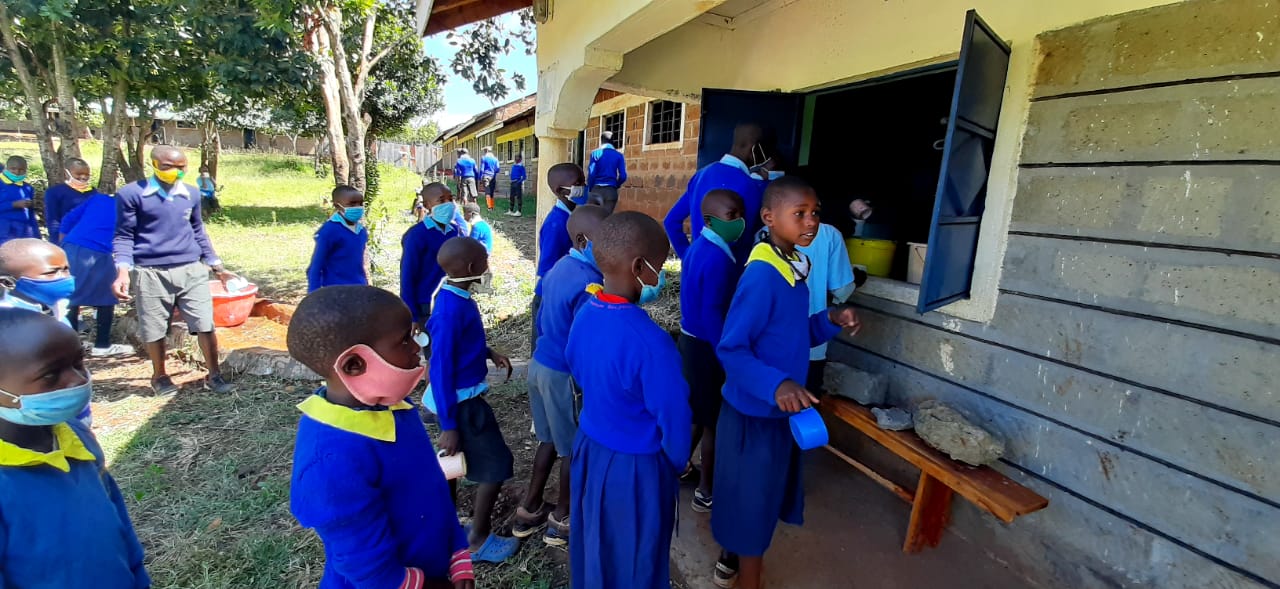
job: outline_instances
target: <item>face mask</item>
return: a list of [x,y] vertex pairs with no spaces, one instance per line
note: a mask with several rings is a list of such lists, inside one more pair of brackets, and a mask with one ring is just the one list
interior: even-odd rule
[[486,294],[494,292],[491,285],[492,279],[492,274],[488,274],[481,275],[455,278],[447,277],[445,281],[456,284],[465,283],[473,281],[479,281],[469,285],[469,290],[474,293],[481,294]]
[[430,344],[430,337],[428,333],[424,332],[418,332],[413,336],[413,340],[422,348],[429,348]]
[[152,163],[156,179],[165,184],[174,184],[182,179],[185,175],[185,171],[178,168],[174,168],[166,170],[160,170],[157,162],[153,161]]
[[435,205],[431,210],[431,218],[438,223],[442,225],[446,225],[452,222],[456,213],[456,204],[452,202],[446,202]]
[[[425,367],[421,366],[410,369],[401,368],[390,364],[366,344],[357,344],[340,354],[334,365],[334,371],[338,378],[347,388],[355,399],[366,405],[373,406],[392,406],[404,400],[414,389],[425,371]],[[358,356],[365,361],[365,370],[362,375],[347,375],[341,366],[352,356]]]
[[342,210],[342,215],[345,220],[351,223],[355,223],[360,221],[363,218],[365,210],[363,206],[354,206],[352,207],[340,207]]
[[737,241],[745,231],[746,225],[746,218],[741,218],[731,221],[725,221],[713,216],[707,216],[706,221],[711,230],[722,238],[727,243],[733,243]]
[[67,186],[78,192],[88,192],[90,188],[89,182],[76,179],[68,170],[65,183]]
[[587,201],[586,186],[571,186],[568,197],[570,201],[571,201],[578,205],[585,205]]
[[15,283],[14,292],[21,295],[25,298],[52,308],[62,301],[69,299],[75,288],[75,280],[73,276],[68,277],[40,280],[23,277],[17,279]]
[[87,380],[84,384],[50,392],[18,396],[0,389],[0,394],[15,399],[19,406],[15,408],[0,407],[0,419],[14,424],[30,426],[48,426],[66,422],[76,417],[90,401],[92,394],[91,380]]
[[657,284],[653,285],[646,284],[638,275],[636,278],[642,288],[638,303],[642,305],[656,300],[665,285],[665,270],[655,270],[653,266],[646,260],[644,260],[646,265],[658,278]]
[[594,245],[592,241],[588,241],[585,247],[582,251],[585,258],[594,266],[598,267],[594,256],[593,245]]
[[793,271],[794,278],[798,281],[805,281],[810,273],[812,266],[811,261],[808,256],[804,255],[797,251],[792,257],[786,256],[775,244],[769,243],[773,250],[782,260],[786,261]]
[[16,175],[6,170],[3,172],[4,176],[10,180],[15,183],[22,183],[27,176],[25,174],[21,175]]
[[770,159],[759,144],[756,144],[752,150],[752,163],[751,168],[756,168],[764,166]]

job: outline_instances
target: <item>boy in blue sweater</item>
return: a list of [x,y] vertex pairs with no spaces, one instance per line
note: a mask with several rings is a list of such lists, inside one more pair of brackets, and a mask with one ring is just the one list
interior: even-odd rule
[[301,404],[291,483],[290,510],[303,527],[314,528],[324,544],[325,566],[319,589],[414,588],[450,586],[458,589],[474,587],[474,576],[464,532],[458,521],[447,484],[417,410],[407,399],[424,374],[409,310],[389,292],[368,286],[347,285],[322,288],[308,295],[298,306],[288,328],[287,344],[290,355],[324,378],[326,383]]
[[665,589],[670,587],[669,557],[678,493],[678,475],[689,460],[691,416],[687,384],[675,369],[680,359],[672,338],[637,305],[655,299],[663,280],[661,268],[669,250],[661,225],[639,212],[621,212],[603,220],[593,252],[603,275],[603,285],[582,307],[570,330],[565,355],[573,377],[583,390],[583,406],[572,461],[570,565],[573,589]]
[[568,253],[572,246],[566,226],[570,214],[575,207],[586,203],[585,183],[587,179],[581,168],[574,164],[566,162],[554,165],[547,172],[548,185],[556,197],[556,204],[543,221],[538,233],[538,257],[536,269],[537,281],[531,305],[531,316],[533,323],[531,349],[535,349],[538,336],[538,317],[542,291],[541,279],[559,259]]
[[481,161],[480,177],[486,197],[487,210],[494,211],[494,194],[496,190],[496,179],[501,169],[499,161],[493,153],[493,148],[486,146]]
[[439,292],[426,328],[430,338],[429,385],[423,398],[426,408],[436,415],[442,432],[438,441],[441,452],[447,457],[464,451],[467,465],[466,479],[478,484],[471,527],[468,540],[475,561],[502,563],[518,549],[518,540],[492,533],[491,515],[503,482],[513,476],[514,459],[504,439],[495,415],[483,396],[488,390],[486,361],[491,361],[499,368],[511,369],[510,360],[487,346],[482,317],[470,291],[488,269],[487,254],[480,243],[471,239],[456,239],[446,242],[440,249],[437,259],[448,275]]
[[49,241],[61,245],[61,235],[68,231],[60,229],[61,220],[75,208],[92,197],[95,191],[89,183],[91,178],[91,171],[87,162],[79,158],[69,158],[65,165],[66,180],[61,184],[50,187],[44,194],[45,220]]
[[[524,503],[517,510],[513,533],[518,538],[530,537],[544,521],[550,519],[543,541],[550,545],[563,545],[568,543],[570,499],[570,467],[573,443],[577,432],[578,405],[565,353],[569,331],[578,311],[590,296],[587,286],[600,283],[602,276],[595,262],[593,241],[599,234],[600,223],[609,215],[604,208],[592,204],[576,207],[570,216],[567,227],[574,244],[568,255],[560,259],[547,274],[539,317],[539,339],[528,372],[529,398],[535,433],[539,442]],[[558,502],[552,514],[543,502],[544,490],[557,456],[561,459]]]
[[494,235],[492,228],[482,217],[479,205],[475,203],[468,203],[464,205],[465,218],[470,228],[470,237],[478,241],[484,246],[487,253],[492,253]]
[[692,510],[699,513],[708,513],[712,509],[715,465],[715,429],[722,402],[721,390],[725,380],[724,370],[715,352],[742,268],[733,254],[732,247],[743,235],[746,225],[741,197],[733,191],[718,189],[708,193],[702,200],[702,214],[705,224],[686,252],[683,267],[681,291],[681,334],[678,341],[684,376],[690,387],[690,399],[693,412],[693,444],[701,444],[701,478],[692,498]]
[[33,209],[34,203],[34,188],[26,181],[28,164],[25,158],[18,156],[12,156],[7,159],[3,170],[0,174],[0,245],[12,239],[23,238],[40,238],[39,226]]
[[860,326],[856,313],[848,306],[832,307],[810,316],[807,282],[811,261],[795,247],[810,245],[819,229],[818,200],[814,190],[802,180],[787,177],[771,183],[765,192],[760,215],[768,232],[767,239],[754,247],[731,303],[717,352],[727,376],[717,428],[715,483],[716,505],[711,518],[713,535],[724,551],[715,571],[718,583],[731,583],[740,559],[742,589],[758,589],[761,584],[763,556],[769,545],[778,520],[798,525],[803,521],[803,498],[798,447],[792,437],[787,417],[818,402],[815,396],[801,385],[806,379],[810,347],[833,338],[843,327],[855,334]]
[[364,215],[364,194],[350,186],[340,184],[332,192],[331,196],[335,211],[331,217],[315,234],[315,247],[307,272],[309,293],[326,286],[343,285],[368,285],[368,259],[366,253],[368,233],[361,221]]
[[684,231],[685,220],[689,220],[691,235],[695,238],[700,235],[703,224],[701,202],[707,193],[716,189],[728,189],[738,194],[744,200],[744,215],[747,225],[743,234],[748,237],[740,241],[732,248],[740,264],[745,262],[753,243],[753,237],[760,228],[760,215],[761,201],[766,182],[752,172],[769,161],[761,146],[763,131],[758,125],[746,123],[735,126],[732,149],[719,160],[701,168],[690,180],[687,189],[672,207],[663,222],[668,236],[677,255],[683,260],[691,241]]
[[446,275],[437,260],[441,246],[448,240],[463,233],[455,219],[458,209],[451,191],[444,184],[437,182],[424,186],[421,193],[424,205],[430,211],[422,221],[410,227],[402,237],[401,280],[400,296],[412,313],[414,323],[423,328],[431,312],[432,299]]
[[523,158],[521,154],[517,154],[510,173],[509,211],[505,214],[509,216],[522,217],[523,203],[523,184],[527,177],[527,171],[523,163]]
[[83,364],[83,352],[74,330],[46,316],[23,309],[0,309],[0,378],[0,490],[0,579],[5,587],[49,588],[90,587],[109,589],[145,589],[151,584],[143,563],[143,551],[135,533],[119,488],[105,467],[103,453],[89,431],[74,418],[91,397],[91,379]]

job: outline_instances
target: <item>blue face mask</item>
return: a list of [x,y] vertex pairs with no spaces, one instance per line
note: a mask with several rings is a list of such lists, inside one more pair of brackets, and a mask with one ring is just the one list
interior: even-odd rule
[[593,245],[593,241],[588,241],[586,246],[582,251],[585,258],[594,266],[599,267],[594,257]]
[[18,408],[0,407],[0,419],[14,424],[30,426],[48,426],[66,422],[76,417],[90,401],[92,394],[91,380],[87,380],[84,384],[50,392],[18,396],[0,389],[0,394],[14,399],[18,404]]
[[3,173],[6,178],[15,183],[20,183],[24,181],[27,176],[25,175],[16,175],[6,170]]
[[446,225],[452,222],[456,214],[456,204],[452,202],[446,202],[435,205],[431,210],[431,218],[438,223],[442,225]]
[[347,221],[351,223],[355,223],[360,221],[363,218],[365,211],[364,207],[360,206],[354,206],[342,208],[342,217]]
[[585,186],[571,186],[569,195],[568,196],[569,200],[577,205],[586,205],[588,198],[588,194]]
[[646,266],[658,276],[658,283],[655,285],[646,284],[639,276],[636,277],[642,288],[638,303],[642,305],[652,302],[658,298],[661,291],[665,286],[665,270],[657,270],[645,259]]
[[54,307],[60,302],[69,298],[75,289],[75,281],[73,276],[44,280],[38,280],[24,277],[16,280],[14,292],[29,300],[40,303],[48,307]]

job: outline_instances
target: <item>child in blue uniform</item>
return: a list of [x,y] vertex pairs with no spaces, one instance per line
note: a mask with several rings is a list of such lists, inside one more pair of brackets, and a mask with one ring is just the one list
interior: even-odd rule
[[0,579],[5,587],[55,588],[88,587],[107,589],[146,589],[151,582],[144,568],[142,551],[117,484],[106,469],[103,454],[90,432],[74,418],[91,397],[91,379],[83,364],[83,352],[76,332],[46,316],[23,309],[0,309],[0,378],[0,490]]
[[583,406],[572,461],[570,560],[573,588],[630,589],[669,588],[669,555],[678,495],[678,475],[689,459],[691,418],[687,385],[676,369],[680,358],[671,337],[636,304],[654,300],[664,279],[660,269],[670,250],[661,225],[639,212],[621,212],[604,219],[593,250],[604,279],[603,288],[584,304],[571,328],[565,355],[573,376],[583,391]]
[[441,452],[447,456],[464,451],[467,466],[466,479],[478,483],[469,540],[474,561],[502,563],[519,547],[516,539],[492,534],[491,515],[503,482],[513,476],[514,459],[504,439],[495,415],[483,396],[488,390],[486,360],[501,368],[510,368],[510,360],[487,346],[481,314],[469,290],[488,269],[487,254],[479,242],[468,238],[447,241],[440,249],[438,259],[448,276],[437,295],[426,329],[430,337],[429,384],[423,399],[427,409],[436,415],[442,432],[438,442]]
[[536,349],[537,340],[539,336],[537,322],[542,293],[541,279],[559,259],[568,253],[572,246],[566,226],[570,214],[575,207],[586,202],[585,184],[586,178],[581,168],[574,164],[565,162],[552,166],[547,173],[549,187],[557,197],[555,205],[545,218],[539,230],[538,241],[538,258],[536,268],[537,281],[531,306],[531,314],[534,324],[531,349]]
[[743,235],[746,225],[743,215],[743,200],[737,193],[723,189],[709,191],[702,200],[703,227],[686,252],[683,267],[681,291],[681,334],[678,341],[684,376],[689,384],[691,405],[693,412],[693,444],[701,444],[701,476],[692,498],[692,511],[705,514],[712,510],[715,461],[715,429],[722,402],[721,390],[725,380],[724,370],[715,352],[741,270],[732,248]]
[[438,252],[445,241],[462,234],[459,226],[454,220],[458,210],[452,193],[444,184],[436,182],[424,186],[421,193],[423,201],[429,212],[421,223],[416,223],[406,231],[402,238],[401,281],[400,297],[410,309],[416,325],[424,326],[431,312],[431,302],[445,275],[437,260]]
[[517,154],[510,172],[509,209],[506,215],[510,216],[521,217],[523,206],[523,184],[527,177],[527,171],[523,163],[523,159],[522,154]]
[[75,281],[75,287],[70,296],[70,308],[67,315],[73,328],[79,328],[81,306],[93,307],[96,311],[96,335],[91,355],[97,357],[128,355],[134,352],[133,347],[125,344],[111,344],[111,335],[115,306],[119,302],[111,287],[118,274],[112,255],[112,243],[116,222],[116,200],[113,196],[94,191],[89,199],[65,215],[59,226],[60,240],[66,252]]
[[793,440],[787,417],[819,401],[801,385],[806,379],[810,347],[833,338],[844,327],[855,333],[860,325],[851,306],[832,307],[810,316],[807,280],[811,263],[795,246],[809,246],[818,232],[818,200],[812,188],[797,178],[785,177],[770,184],[764,195],[760,217],[768,231],[767,239],[753,248],[731,303],[717,352],[727,375],[722,406],[716,429],[715,507],[711,519],[713,535],[724,551],[716,570],[717,583],[731,583],[740,556],[742,589],[758,589],[761,584],[763,556],[769,545],[778,520],[798,525],[803,522],[803,500],[798,447]]
[[0,172],[0,244],[13,239],[22,238],[40,238],[40,232],[34,209],[34,188],[26,181],[28,164],[25,158],[18,156],[11,156],[6,162],[3,172]]
[[45,220],[49,241],[61,245],[61,235],[69,232],[60,228],[62,219],[74,209],[91,198],[96,192],[90,184],[91,171],[87,162],[79,158],[68,158],[65,165],[66,180],[62,183],[46,189],[44,196]]
[[369,235],[361,221],[364,215],[364,194],[350,186],[340,184],[332,192],[331,196],[335,211],[331,217],[315,234],[315,247],[307,272],[309,293],[325,286],[344,285],[369,285],[366,249]]
[[493,231],[489,224],[483,218],[478,204],[474,203],[467,203],[464,207],[465,218],[470,227],[470,237],[480,242],[484,246],[487,253],[492,253],[493,245]]
[[308,295],[299,305],[289,325],[287,344],[290,355],[323,377],[326,383],[297,407],[304,413],[299,422],[291,478],[290,509],[302,526],[315,529],[324,544],[325,564],[320,589],[455,587],[473,589],[474,577],[466,540],[428,434],[414,406],[406,400],[423,375],[409,310],[392,294],[374,287],[350,285],[323,288]]
[[[609,215],[603,207],[585,204],[576,208],[570,216],[567,227],[574,244],[568,255],[560,259],[546,275],[539,321],[540,336],[528,372],[529,397],[535,432],[539,442],[524,503],[517,510],[513,533],[518,539],[531,536],[544,521],[550,519],[543,541],[550,545],[563,545],[568,543],[570,502],[570,467],[578,416],[576,394],[565,355],[568,334],[578,311],[590,297],[586,287],[601,282],[603,278],[595,262],[593,241],[599,234],[600,223]],[[559,502],[551,515],[543,500],[544,489],[557,456],[561,459],[559,486]]]

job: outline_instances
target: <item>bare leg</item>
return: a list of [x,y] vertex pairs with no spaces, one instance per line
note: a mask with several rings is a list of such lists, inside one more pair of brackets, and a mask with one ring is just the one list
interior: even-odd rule
[[701,438],[701,475],[699,484],[699,488],[705,496],[713,496],[716,431],[714,427],[704,427]]
[[473,551],[480,548],[491,532],[492,526],[491,517],[493,509],[501,489],[501,483],[483,483],[478,486],[475,498],[471,530],[468,540]]
[[571,493],[570,488],[571,456],[566,456],[561,458],[560,472],[558,489],[559,493],[555,515],[556,520],[567,524],[570,511]]
[[145,347],[152,364],[153,370],[152,381],[167,376],[165,362],[166,350],[164,338],[156,341],[146,343]]
[[763,556],[758,556],[752,557],[740,556],[740,562],[741,566],[739,574],[738,585],[741,589],[760,589],[762,584],[763,568]]
[[545,487],[555,463],[556,457],[555,449],[552,443],[544,442],[539,444],[535,455],[529,487],[526,491],[523,507],[531,514],[536,513],[541,509],[544,502],[544,495]]
[[208,371],[209,376],[216,376],[220,375],[220,369],[218,359],[218,355],[216,333],[212,332],[199,333],[197,337],[199,345],[202,351]]

